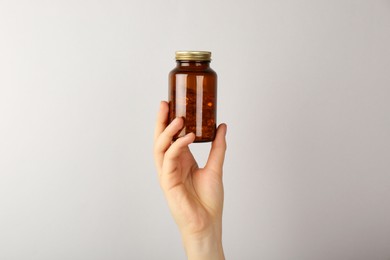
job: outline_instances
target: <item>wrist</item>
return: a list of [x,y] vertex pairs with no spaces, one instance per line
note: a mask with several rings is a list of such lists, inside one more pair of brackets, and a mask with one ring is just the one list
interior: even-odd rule
[[222,237],[221,232],[209,232],[201,234],[193,235],[183,235],[183,240],[184,246],[187,256],[189,260],[204,260],[208,259],[213,260],[225,260],[222,243]]

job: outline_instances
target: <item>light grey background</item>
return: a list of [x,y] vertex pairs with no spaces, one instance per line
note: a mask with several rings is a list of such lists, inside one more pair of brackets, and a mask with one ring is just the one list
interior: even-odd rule
[[[184,0],[156,1],[0,1],[0,259],[185,259],[180,238],[158,185],[152,158],[152,134],[159,101],[167,98],[167,74],[174,66],[174,51],[184,49],[209,50],[213,52],[212,67],[219,73],[219,121],[228,123],[228,150],[225,168],[224,248],[228,259],[306,260],[339,259],[369,260],[390,259],[390,1],[188,1]],[[191,145],[201,164],[206,160],[209,144]]]

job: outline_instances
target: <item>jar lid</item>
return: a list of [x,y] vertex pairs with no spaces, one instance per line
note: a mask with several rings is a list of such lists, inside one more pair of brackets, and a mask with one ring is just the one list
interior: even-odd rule
[[207,51],[176,51],[175,56],[176,56],[176,60],[183,61],[210,61],[211,59],[211,52]]

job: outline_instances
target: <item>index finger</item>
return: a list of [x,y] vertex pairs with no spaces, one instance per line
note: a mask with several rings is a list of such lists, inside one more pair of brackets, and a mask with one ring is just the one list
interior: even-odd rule
[[166,127],[168,123],[168,110],[169,112],[168,103],[165,101],[161,101],[159,110],[156,121],[154,136],[154,140],[156,141],[156,140],[161,133],[163,132]]

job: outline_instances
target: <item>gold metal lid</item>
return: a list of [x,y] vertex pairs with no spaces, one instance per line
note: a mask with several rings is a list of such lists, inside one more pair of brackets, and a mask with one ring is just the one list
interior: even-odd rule
[[183,61],[210,61],[211,59],[211,52],[207,51],[176,51],[175,56],[176,56],[176,60]]

